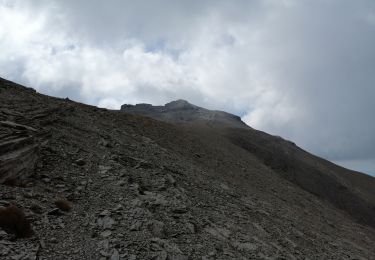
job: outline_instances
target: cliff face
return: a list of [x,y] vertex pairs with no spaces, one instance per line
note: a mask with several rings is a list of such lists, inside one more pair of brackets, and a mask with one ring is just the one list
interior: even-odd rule
[[[375,232],[372,227],[374,198],[373,178],[341,168],[305,152],[290,142],[247,127],[239,118],[223,112],[211,111],[180,101],[157,107],[149,105],[123,106],[123,111],[112,111],[43,95],[14,83],[0,79],[0,120],[5,123],[0,124],[0,141],[3,145],[2,154],[17,152],[24,145],[38,144],[38,152],[28,171],[18,171],[19,167],[7,167],[7,176],[13,172],[16,182],[0,184],[0,207],[15,204],[24,211],[34,231],[34,237],[14,240],[11,233],[0,231],[0,259],[37,258],[44,259],[302,259],[375,259]],[[34,139],[33,143],[3,146],[9,139],[18,138],[18,133]],[[63,201],[70,211],[61,206]]]

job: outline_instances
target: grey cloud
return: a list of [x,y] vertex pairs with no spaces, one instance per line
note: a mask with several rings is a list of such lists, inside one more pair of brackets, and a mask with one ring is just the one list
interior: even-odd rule
[[277,42],[279,48],[268,46],[276,51],[275,55],[280,55],[285,48],[287,54],[281,58],[282,63],[273,75],[278,75],[278,80],[293,99],[289,100],[308,112],[302,121],[293,122],[293,128],[298,130],[297,141],[324,156],[333,159],[343,159],[371,157],[375,158],[374,139],[375,122],[372,113],[375,109],[375,103],[371,101],[375,95],[375,74],[370,72],[375,64],[375,49],[370,46],[375,46],[375,26],[366,21],[367,6],[350,4],[346,1],[342,4],[332,4],[332,1],[317,1],[307,7],[303,5],[289,14],[285,24],[281,23],[277,29],[282,34]]

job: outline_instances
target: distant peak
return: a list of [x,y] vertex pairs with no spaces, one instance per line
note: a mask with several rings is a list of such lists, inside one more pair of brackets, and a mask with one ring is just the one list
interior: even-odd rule
[[178,99],[178,100],[173,101],[166,104],[165,105],[166,108],[169,109],[181,109],[192,108],[196,108],[196,106],[192,104],[191,104],[187,101],[182,99]]
[[147,116],[156,119],[168,122],[177,123],[185,123],[209,124],[216,123],[217,126],[233,127],[238,128],[249,128],[238,116],[221,111],[213,110],[209,110],[192,104],[187,101],[182,99],[179,99],[165,104],[164,106],[155,106],[148,104],[126,105],[122,105],[121,110],[129,113]]

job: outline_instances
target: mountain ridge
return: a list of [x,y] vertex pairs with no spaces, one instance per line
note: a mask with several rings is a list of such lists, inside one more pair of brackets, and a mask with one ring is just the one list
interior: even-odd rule
[[126,104],[122,105],[120,110],[132,114],[136,114],[150,117],[168,122],[177,123],[205,123],[209,122],[215,124],[220,124],[225,125],[229,127],[246,128],[251,128],[243,122],[240,117],[223,111],[215,110],[209,110],[192,104],[187,101],[182,99],[179,99],[165,104],[164,106],[154,106],[150,104],[140,103],[142,104],[130,105]]

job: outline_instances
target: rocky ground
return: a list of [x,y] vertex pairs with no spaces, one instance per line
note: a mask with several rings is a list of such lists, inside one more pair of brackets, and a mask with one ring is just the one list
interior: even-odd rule
[[[173,125],[118,111],[113,111],[46,96],[1,79],[0,84],[0,122],[7,122],[0,125],[0,159],[3,165],[13,165],[18,167],[0,167],[0,207],[15,204],[24,211],[34,231],[34,236],[23,238],[0,229],[0,259],[161,259],[339,259],[375,259],[375,232],[372,227],[359,223],[347,213],[282,177],[255,156],[208,131]],[[72,209],[62,207],[56,200],[66,201]],[[16,158],[28,158],[28,164],[20,166],[21,160]],[[17,178],[12,179],[12,169],[19,169],[14,173]],[[25,137],[27,142],[18,140]]]

